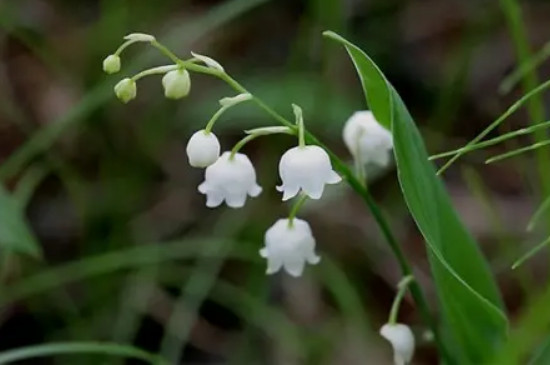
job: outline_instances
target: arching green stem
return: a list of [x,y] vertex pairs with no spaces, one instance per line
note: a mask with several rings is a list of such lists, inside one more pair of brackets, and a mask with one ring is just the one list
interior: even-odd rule
[[388,323],[394,326],[397,322],[397,318],[401,302],[407,290],[409,285],[414,279],[413,275],[408,275],[401,280],[398,285],[398,291],[391,308]]
[[148,76],[153,75],[164,74],[170,71],[172,71],[177,69],[181,66],[175,65],[164,65],[166,66],[162,66],[156,67],[142,71],[135,75],[131,78],[133,81],[137,81],[142,78]]
[[288,224],[289,228],[293,228],[294,219],[295,219],[298,212],[303,205],[307,199],[308,197],[306,194],[302,193],[296,202],[293,206],[289,214],[288,220]]
[[212,117],[207,124],[205,128],[205,131],[207,134],[210,133],[214,125],[219,118],[228,108],[229,107],[222,106]]

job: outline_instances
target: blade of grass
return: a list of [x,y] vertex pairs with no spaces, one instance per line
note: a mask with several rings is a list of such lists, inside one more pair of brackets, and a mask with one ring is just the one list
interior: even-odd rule
[[498,137],[475,144],[468,147],[464,147],[457,149],[437,154],[430,156],[429,160],[434,160],[446,157],[452,156],[458,153],[467,153],[503,142],[509,139],[519,136],[525,135],[534,132],[538,130],[543,129],[550,127],[550,121],[546,121],[535,125],[530,127],[524,128],[511,132],[505,134]]
[[[478,143],[486,136],[495,129],[511,115],[523,106],[531,99],[537,96],[550,87],[550,79],[528,92],[514,103],[500,116],[486,128],[463,147],[466,149]],[[437,175],[441,175],[455,162],[465,153],[463,152],[458,152],[438,170]]]
[[550,245],[550,237],[538,244],[521,257],[516,261],[512,264],[512,269],[516,269],[526,261],[548,245],[549,243]]
[[532,145],[521,148],[511,151],[498,155],[494,156],[490,158],[485,161],[486,164],[490,164],[496,162],[516,156],[521,154],[527,152],[534,150],[538,150],[540,148],[550,145],[550,140],[546,140],[548,141],[539,142]]
[[142,350],[134,347],[115,344],[111,343],[81,342],[61,342],[59,343],[53,343],[31,346],[5,351],[0,354],[0,364],[5,364],[13,362],[26,360],[41,357],[45,357],[61,355],[89,354],[133,358],[138,359],[148,363],[156,365],[163,364],[168,364],[159,357]]
[[[202,246],[211,245],[217,240],[209,239],[188,239],[179,241],[165,242],[161,244],[155,243],[112,252],[87,258],[45,270],[12,284],[4,290],[0,299],[0,307],[56,287],[88,278],[125,269],[136,268],[168,261],[190,258],[194,258],[200,255]],[[231,253],[231,258],[244,259],[256,258],[256,254],[247,253],[242,249]]]
[[[500,5],[505,16],[514,45],[519,64],[527,64],[532,57],[527,33],[525,23],[522,18],[522,10],[518,0],[500,0]],[[541,193],[542,196],[550,196],[550,175],[547,170],[547,162],[550,157],[549,152],[544,150],[537,150],[535,154]],[[545,119],[545,108],[543,99],[540,94],[537,94],[527,102],[527,107],[530,123],[537,123]],[[528,69],[522,79],[522,87],[524,91],[533,90],[540,82],[540,81],[535,69]],[[547,132],[541,130],[535,133],[533,140],[536,143],[540,143],[549,138]]]
[[510,74],[505,78],[504,78],[499,87],[499,92],[502,94],[507,94],[524,78],[526,74],[533,72],[543,63],[550,57],[550,41],[541,48],[539,52],[532,56],[527,62],[523,63]]
[[550,207],[550,196],[547,196],[533,215],[529,222],[527,226],[527,231],[532,231],[537,223],[540,219],[547,211]]

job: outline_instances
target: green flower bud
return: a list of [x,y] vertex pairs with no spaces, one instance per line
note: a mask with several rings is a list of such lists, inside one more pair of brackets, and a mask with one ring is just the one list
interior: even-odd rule
[[137,89],[136,82],[129,78],[123,79],[115,85],[114,90],[117,97],[120,100],[124,103],[126,103],[135,98],[137,93]]
[[186,96],[190,93],[191,83],[190,76],[188,71],[184,69],[178,69],[166,73],[162,79],[162,84],[164,89],[164,93],[167,98],[174,99],[178,99]]
[[117,73],[120,70],[121,66],[121,61],[119,56],[114,54],[111,54],[104,59],[103,64],[103,71],[109,74]]

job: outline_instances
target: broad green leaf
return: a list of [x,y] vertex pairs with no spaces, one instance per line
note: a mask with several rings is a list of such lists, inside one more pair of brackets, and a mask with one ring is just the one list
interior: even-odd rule
[[426,242],[432,272],[440,302],[446,342],[459,364],[483,363],[505,339],[507,328],[507,320],[502,308],[500,294],[485,260],[480,251],[478,245],[462,224],[442,183],[436,175],[434,167],[428,160],[428,155],[419,132],[402,100],[373,61],[360,49],[335,33],[326,31],[325,35],[343,44],[351,57],[361,78],[368,104],[378,120],[385,126],[391,126],[394,142],[394,150],[398,172],[398,177],[405,200],[414,219]]
[[37,257],[39,257],[41,253],[39,246],[33,234],[29,228],[24,216],[24,211],[18,201],[6,191],[4,187],[0,186],[0,250],[3,251],[27,254]]

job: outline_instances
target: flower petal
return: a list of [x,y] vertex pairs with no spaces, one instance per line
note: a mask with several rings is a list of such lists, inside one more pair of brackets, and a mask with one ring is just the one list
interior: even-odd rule
[[335,171],[331,171],[329,175],[328,180],[325,182],[328,184],[334,184],[339,183],[342,179]]
[[263,189],[257,184],[255,184],[249,189],[248,194],[248,195],[252,197],[256,197],[260,195]]
[[246,193],[244,194],[232,194],[228,195],[225,197],[226,203],[229,207],[234,208],[240,208],[244,206],[246,201]]
[[298,277],[302,275],[305,263],[305,262],[301,257],[295,256],[289,256],[291,257],[287,257],[283,264],[285,269],[291,276]]
[[274,256],[266,258],[268,259],[268,265],[266,270],[266,274],[270,275],[280,271],[283,265],[283,262],[280,256]]
[[304,184],[304,186],[302,186],[302,190],[312,199],[320,199],[322,196],[324,189],[324,182],[313,181],[309,181],[308,184]]
[[283,193],[282,201],[286,201],[296,196],[300,190],[298,186],[284,186],[282,185],[277,187],[277,191],[282,191]]
[[224,200],[222,195],[219,194],[214,192],[211,192],[207,194],[207,197],[206,206],[210,208],[214,208],[220,205],[223,201]]

